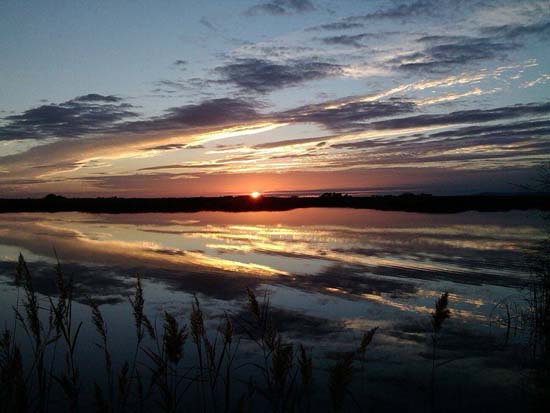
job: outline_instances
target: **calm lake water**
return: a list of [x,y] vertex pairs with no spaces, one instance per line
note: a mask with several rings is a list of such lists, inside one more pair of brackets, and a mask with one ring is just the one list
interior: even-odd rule
[[[523,303],[530,275],[527,253],[547,236],[544,219],[538,211],[515,211],[503,213],[465,213],[440,215],[343,209],[305,209],[282,212],[223,213],[127,214],[37,213],[0,215],[0,320],[12,324],[16,292],[12,279],[19,252],[25,256],[40,294],[54,293],[54,247],[67,274],[73,274],[77,285],[77,302],[91,295],[100,303],[109,327],[115,361],[126,357],[127,343],[134,339],[132,314],[126,298],[132,294],[137,272],[144,280],[147,315],[159,321],[165,308],[187,319],[195,294],[210,322],[206,325],[213,330],[224,312],[237,316],[246,312],[246,286],[255,290],[259,296],[268,291],[277,327],[288,338],[313,349],[319,367],[330,363],[335,353],[357,347],[364,330],[380,327],[369,350],[366,375],[356,393],[368,398],[371,407],[425,411],[431,370],[430,317],[436,298],[448,290],[452,316],[443,329],[440,346],[441,367],[437,368],[439,397],[455,409],[497,407],[511,412],[525,403],[525,384],[530,372],[525,349],[528,338],[519,330],[500,322],[505,315],[505,303]],[[82,333],[81,361],[85,369],[94,370],[97,338],[90,325]],[[76,308],[77,317],[89,323],[89,307],[79,304]]]

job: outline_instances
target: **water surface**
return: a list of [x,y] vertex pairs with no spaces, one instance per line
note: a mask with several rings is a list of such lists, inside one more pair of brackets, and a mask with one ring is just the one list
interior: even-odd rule
[[[1,321],[9,322],[15,297],[12,274],[19,252],[24,255],[35,278],[36,288],[42,295],[55,292],[53,280],[54,248],[67,272],[74,276],[77,286],[77,301],[91,295],[101,303],[115,340],[122,345],[114,353],[124,357],[124,343],[133,339],[131,312],[126,304],[138,272],[144,279],[148,313],[154,318],[167,308],[187,318],[193,294],[199,298],[213,328],[225,311],[236,316],[246,311],[246,287],[269,294],[277,327],[289,338],[313,348],[320,364],[328,363],[335,352],[354,348],[365,330],[380,327],[369,354],[369,391],[376,405],[424,409],[429,376],[430,311],[442,292],[449,291],[452,314],[441,341],[441,360],[453,360],[441,368],[442,392],[456,399],[462,408],[499,405],[507,409],[522,404],[522,381],[528,373],[520,349],[526,340],[499,323],[505,301],[521,302],[530,274],[526,257],[531,248],[546,237],[543,217],[535,211],[496,213],[425,214],[345,209],[305,209],[281,212],[138,214],[29,213],[0,215]],[[83,305],[78,312],[83,319],[89,318],[89,310]],[[84,340],[94,342],[93,331],[86,331]],[[387,398],[388,388],[402,396]]]

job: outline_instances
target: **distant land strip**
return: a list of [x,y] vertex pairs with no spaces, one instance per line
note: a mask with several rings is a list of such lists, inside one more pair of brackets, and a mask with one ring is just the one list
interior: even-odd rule
[[238,212],[263,211],[284,211],[299,208],[346,208],[433,213],[455,213],[467,211],[480,211],[484,212],[534,209],[550,211],[550,194],[524,195],[479,195],[457,196],[434,196],[427,194],[411,194],[359,197],[354,197],[337,193],[330,193],[315,197],[282,197],[262,196],[255,199],[249,196],[200,197],[182,198],[68,198],[52,195],[37,199],[0,199],[0,213],[17,212],[66,212],[70,211],[96,213],[190,212],[209,211]]

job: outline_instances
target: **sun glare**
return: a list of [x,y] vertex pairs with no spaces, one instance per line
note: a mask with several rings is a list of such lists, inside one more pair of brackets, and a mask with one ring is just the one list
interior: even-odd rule
[[258,199],[261,195],[260,193],[255,191],[256,192],[253,192],[249,195],[254,199]]

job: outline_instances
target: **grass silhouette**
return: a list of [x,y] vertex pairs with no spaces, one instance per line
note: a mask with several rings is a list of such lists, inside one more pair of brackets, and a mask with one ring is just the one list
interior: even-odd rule
[[[86,300],[90,310],[90,319],[96,338],[94,342],[100,353],[100,377],[91,377],[80,367],[79,349],[83,324],[72,317],[75,289],[72,278],[66,277],[59,262],[55,266],[57,293],[53,296],[40,296],[34,288],[32,275],[21,254],[14,274],[17,294],[12,327],[6,327],[0,336],[0,412],[44,412],[53,411],[142,412],[149,411],[176,412],[189,410],[207,412],[255,411],[291,412],[364,410],[365,394],[357,397],[357,381],[365,380],[369,369],[369,349],[376,340],[378,327],[364,331],[354,350],[339,353],[332,363],[322,362],[315,355],[314,349],[288,339],[277,329],[268,292],[259,297],[252,289],[246,289],[247,314],[228,315],[211,321],[206,318],[198,298],[194,298],[187,321],[175,313],[164,310],[160,322],[152,321],[146,313],[142,280],[137,276],[133,295],[129,300],[135,332],[134,345],[124,352],[128,360],[114,362],[112,350],[116,345],[109,336],[109,327],[98,304],[91,297]],[[538,340],[538,358],[541,372],[548,372],[548,344],[550,274],[547,263],[538,267],[530,290],[532,297],[530,313]],[[436,409],[438,386],[437,367],[447,363],[438,354],[439,343],[446,321],[451,315],[447,292],[437,299],[430,317],[431,330],[425,333],[431,336],[431,372],[430,383],[432,410]],[[538,375],[540,391],[547,383],[548,375]],[[541,390],[537,400],[543,406],[548,394]],[[207,328],[207,323],[218,322],[217,329]]]
[[[174,314],[164,310],[162,327],[152,323],[144,311],[145,301],[141,279],[137,276],[134,295],[129,300],[135,328],[135,349],[126,353],[130,357],[118,367],[114,367],[108,328],[100,307],[92,298],[86,299],[91,311],[91,322],[97,337],[95,344],[102,354],[103,378],[90,383],[78,366],[77,357],[82,322],[73,321],[74,281],[64,276],[59,260],[55,267],[57,292],[56,297],[40,297],[34,289],[32,276],[24,258],[20,254],[15,275],[18,297],[14,310],[14,326],[5,329],[0,340],[0,412],[45,412],[61,408],[68,412],[87,411],[107,412],[144,411],[152,408],[156,411],[169,412],[182,411],[184,405],[192,405],[198,411],[250,411],[261,407],[275,412],[292,411],[309,411],[314,393],[314,359],[311,352],[303,346],[288,341],[278,332],[274,323],[268,293],[259,301],[252,289],[247,289],[249,318],[225,315],[213,335],[207,332],[204,315],[197,297],[192,304],[188,325]],[[328,390],[334,411],[340,411],[347,396],[354,363],[358,360],[365,361],[365,354],[376,330],[365,332],[356,352],[346,354],[329,369]],[[252,372],[246,384],[238,377],[237,370],[244,367],[234,365],[243,339],[255,345],[258,357],[246,365]],[[17,339],[19,327],[31,343],[28,355]],[[83,390],[93,394],[93,406],[83,405],[82,396]],[[235,323],[244,333],[242,337],[235,334]],[[62,368],[55,360],[63,359]]]

